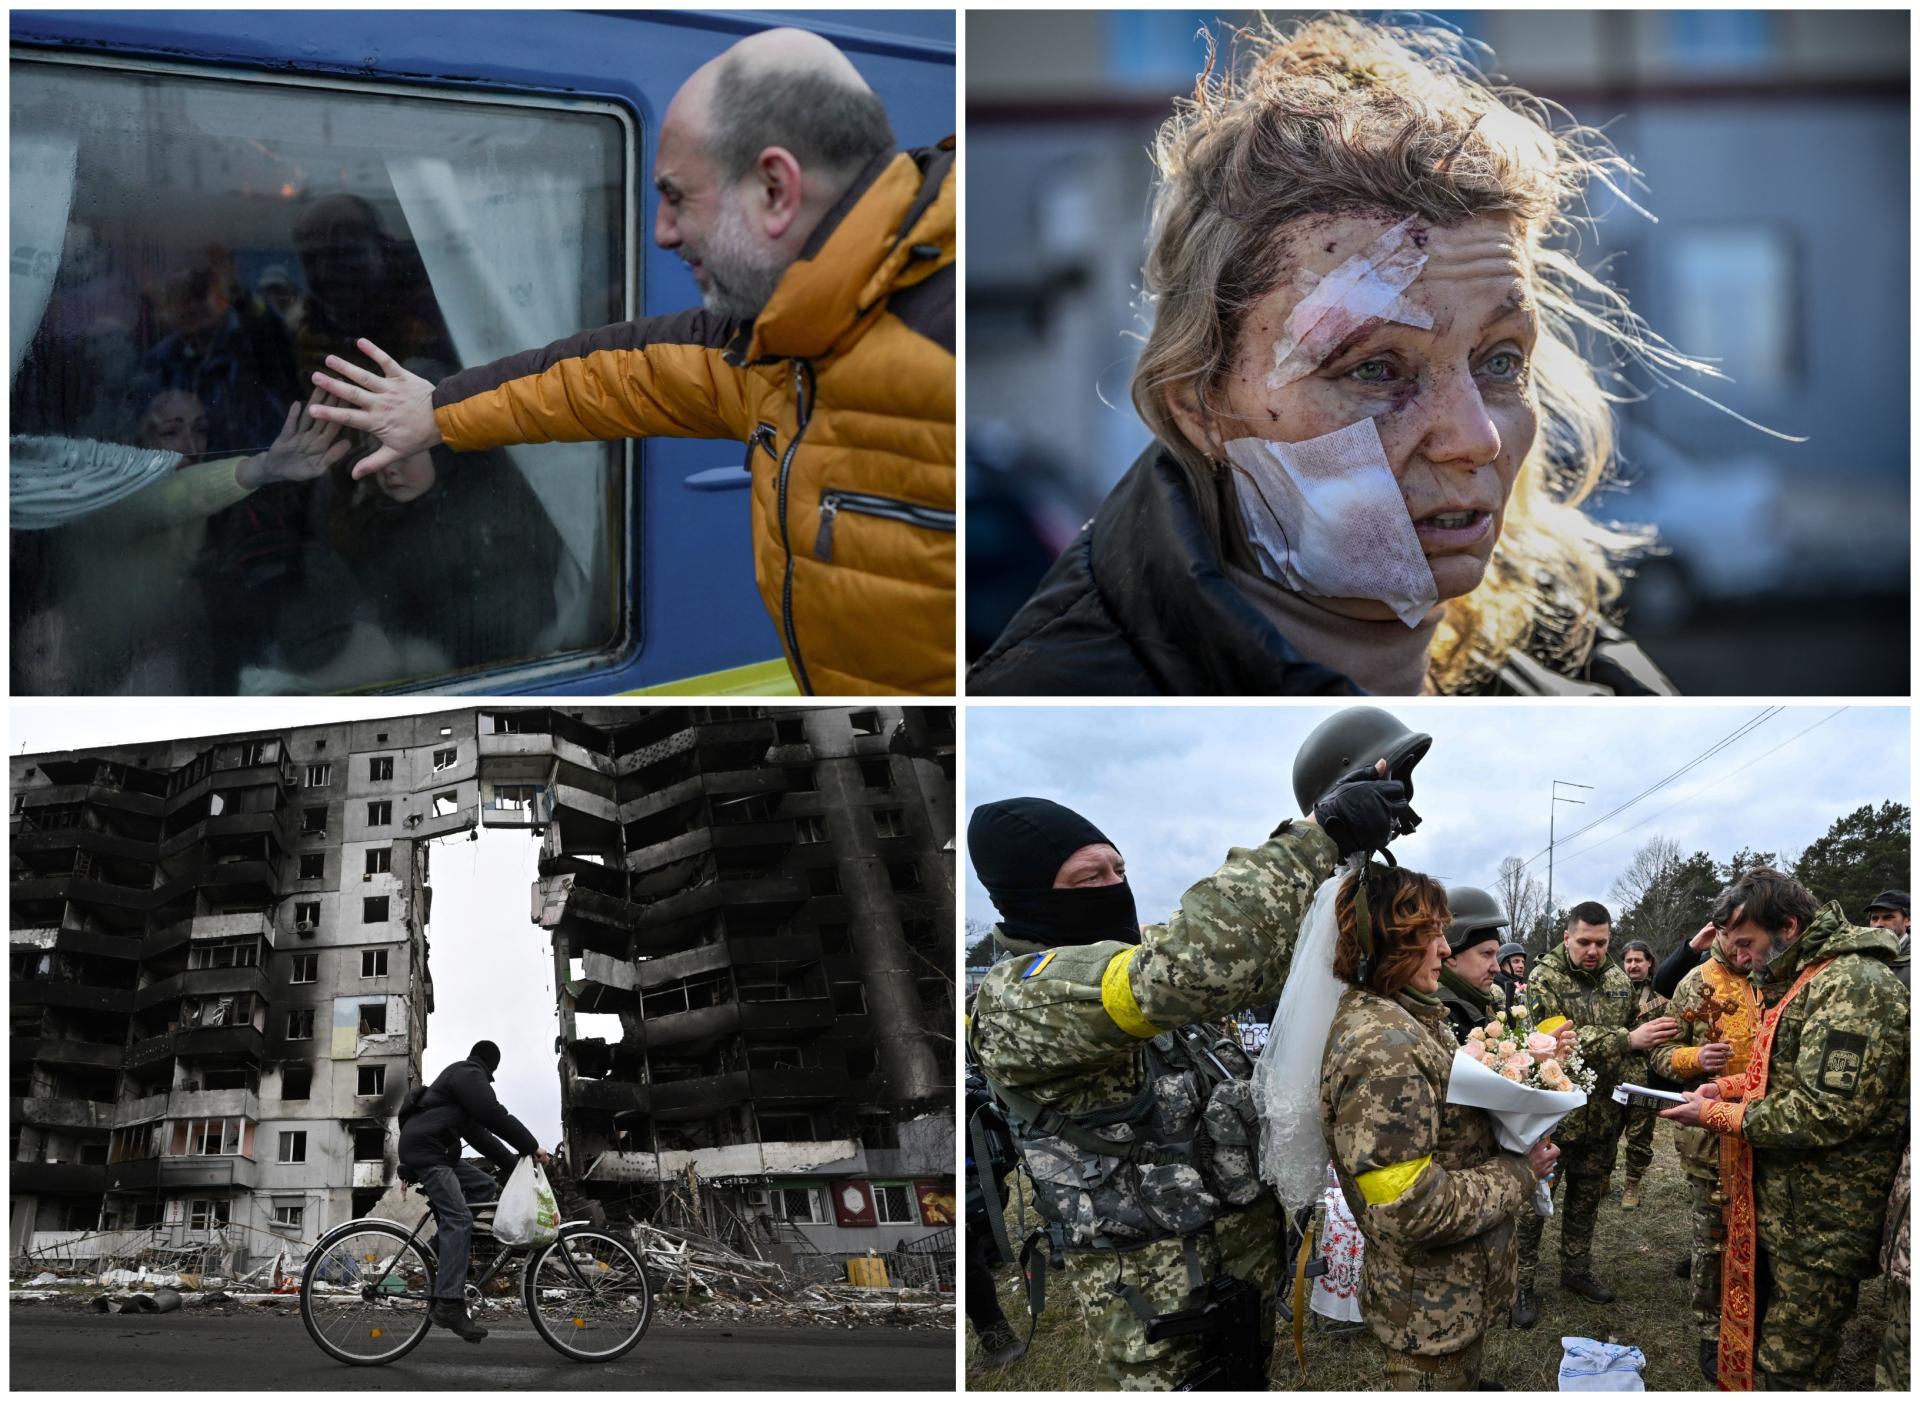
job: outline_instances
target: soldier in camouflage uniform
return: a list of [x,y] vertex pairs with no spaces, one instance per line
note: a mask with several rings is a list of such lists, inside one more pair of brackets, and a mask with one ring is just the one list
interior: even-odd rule
[[[1777,871],[1758,867],[1723,892],[1713,918],[1718,928],[1736,931],[1749,922],[1775,935],[1778,947],[1764,970],[1763,997],[1776,1016],[1763,1096],[1748,1101],[1744,1076],[1722,1075],[1663,1116],[1684,1124],[1698,1124],[1750,1146],[1758,1253],[1753,1384],[1771,1389],[1807,1389],[1831,1377],[1845,1321],[1854,1313],[1860,1282],[1878,1269],[1889,1196],[1908,1136],[1909,996],[1889,967],[1898,943],[1889,931],[1851,926],[1838,901],[1819,907],[1804,886]],[[1720,1371],[1726,1386],[1728,1350],[1723,1336]],[[1796,994],[1787,996],[1806,971],[1817,968]]]
[[[1652,1162],[1657,1119],[1651,1111],[1628,1110],[1623,1134],[1625,1149],[1625,1176],[1622,1199],[1622,1207],[1633,1208],[1639,1205],[1639,1183]],[[1635,989],[1636,997],[1632,1027],[1637,1028],[1666,1014],[1667,1000],[1654,990],[1651,980],[1655,962],[1651,947],[1642,939],[1627,942],[1622,952],[1623,968]]]
[[[1622,970],[1605,958],[1612,919],[1603,905],[1588,901],[1573,908],[1562,941],[1533,967],[1525,1002],[1534,1024],[1559,1014],[1573,1021],[1580,1055],[1597,1079],[1587,1104],[1568,1115],[1553,1132],[1561,1153],[1553,1191],[1564,1196],[1561,1225],[1562,1286],[1596,1303],[1610,1303],[1617,1296],[1592,1274],[1591,1247],[1594,1226],[1617,1154],[1625,1110],[1610,1098],[1614,1086],[1644,1075],[1644,1053],[1676,1033],[1677,1023],[1662,1017],[1635,1028],[1636,992]],[[1519,1291],[1513,1309],[1514,1326],[1528,1329],[1539,1319],[1539,1308],[1534,1286],[1544,1219],[1530,1210],[1520,1221]]]
[[1907,1393],[1909,1386],[1910,1332],[1909,1165],[1910,1145],[1903,1153],[1890,1198],[1880,1264],[1886,1279],[1885,1301],[1886,1323],[1875,1374],[1875,1389]]
[[1367,903],[1379,956],[1362,979],[1350,875],[1335,903],[1341,931],[1334,971],[1350,985],[1338,1004],[1322,1063],[1320,1093],[1322,1120],[1343,1194],[1366,1241],[1360,1296],[1361,1315],[1386,1352],[1384,1374],[1390,1390],[1472,1390],[1479,1386],[1483,1333],[1501,1315],[1513,1293],[1516,1216],[1530,1211],[1533,1188],[1556,1154],[1544,1143],[1529,1158],[1500,1150],[1486,1112],[1445,1102],[1456,1044],[1439,991],[1442,959],[1448,951],[1445,894],[1435,882],[1400,868],[1370,867]]
[[1447,930],[1449,952],[1443,968],[1438,996],[1445,1007],[1456,1040],[1464,1042],[1471,1031],[1506,1013],[1510,1002],[1505,986],[1498,981],[1495,959],[1501,931],[1510,923],[1494,896],[1475,887],[1455,886],[1445,892],[1452,918]]
[[[1134,926],[1119,853],[1079,814],[1035,798],[983,805],[969,822],[969,855],[1002,916],[994,937],[1004,956],[980,986],[968,1035],[977,1064],[1006,1108],[1068,1291],[1080,1306],[1095,1358],[1111,1387],[1152,1391],[1227,1381],[1242,1387],[1263,1385],[1272,1350],[1281,1243],[1279,1206],[1255,1172],[1258,1131],[1243,1052],[1202,1024],[1277,998],[1288,971],[1299,925],[1315,893],[1342,855],[1377,848],[1413,822],[1402,783],[1377,779],[1370,769],[1302,802],[1309,817],[1283,823],[1262,846],[1232,849],[1220,871],[1190,888],[1165,924]],[[1096,845],[1106,873],[1095,881],[1078,876]],[[1352,706],[1315,734],[1357,716],[1392,717]],[[1224,1376],[1207,1377],[1237,1350],[1245,1355]]]
[[[1685,1088],[1724,1074],[1744,1074],[1763,1008],[1752,970],[1763,965],[1772,946],[1769,934],[1747,927],[1738,936],[1716,929],[1707,962],[1686,973],[1669,1004],[1681,1028],[1675,1039],[1652,1049],[1648,1060],[1656,1074]],[[1674,1133],[1692,1199],[1692,1246],[1690,1264],[1693,1317],[1700,1336],[1699,1357],[1701,1371],[1708,1381],[1715,1380],[1720,1318],[1721,1255],[1725,1237],[1719,1141],[1709,1130],[1675,1126]]]

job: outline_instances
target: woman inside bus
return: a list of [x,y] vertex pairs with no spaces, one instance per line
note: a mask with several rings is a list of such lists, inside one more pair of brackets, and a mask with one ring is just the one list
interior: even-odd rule
[[1448,33],[1387,28],[1345,15],[1243,34],[1233,71],[1206,74],[1161,129],[1144,286],[1157,312],[1131,386],[1136,408],[1157,437],[967,678],[971,694],[1670,693],[1670,683],[1607,617],[1620,588],[1615,566],[1645,540],[1593,521],[1579,509],[1612,467],[1609,405],[1574,339],[1584,329],[1655,372],[1705,368],[1675,353],[1559,246],[1573,229],[1567,213],[1589,183],[1626,168],[1590,131],[1553,133],[1537,100],[1486,86]]

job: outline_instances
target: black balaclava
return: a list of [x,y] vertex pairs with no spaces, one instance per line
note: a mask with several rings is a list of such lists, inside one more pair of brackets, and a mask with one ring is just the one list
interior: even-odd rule
[[977,875],[1001,914],[1001,930],[1013,940],[1044,947],[1114,941],[1138,943],[1139,929],[1133,896],[1129,884],[1061,889],[1052,888],[1060,867],[1075,851],[1090,845],[1114,845],[1098,828],[1070,809],[1042,798],[1020,797],[982,805],[974,810],[968,826],[968,850]]
[[497,1045],[489,1040],[482,1040],[475,1043],[470,1052],[469,1059],[482,1063],[491,1080],[501,1061],[501,1053]]

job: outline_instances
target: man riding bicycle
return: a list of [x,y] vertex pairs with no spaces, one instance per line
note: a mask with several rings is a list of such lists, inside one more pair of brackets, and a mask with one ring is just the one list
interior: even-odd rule
[[490,1084],[502,1056],[496,1044],[485,1039],[474,1044],[468,1057],[445,1068],[403,1118],[398,1157],[404,1173],[417,1177],[436,1214],[439,1255],[429,1320],[471,1342],[481,1341],[488,1333],[467,1315],[465,1290],[474,1220],[468,1204],[496,1200],[500,1187],[487,1173],[461,1160],[462,1139],[507,1173],[512,1173],[522,1155],[533,1154],[543,1166],[552,1160],[530,1131],[500,1104]]

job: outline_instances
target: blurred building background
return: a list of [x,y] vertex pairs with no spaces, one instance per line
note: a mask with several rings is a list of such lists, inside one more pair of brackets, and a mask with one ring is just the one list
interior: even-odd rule
[[[1596,224],[1582,240],[1588,267],[1610,257],[1609,275],[1651,324],[1684,352],[1716,360],[1731,380],[1695,383],[1735,412],[1809,441],[1798,446],[1765,436],[1673,388],[1619,410],[1625,486],[1591,506],[1599,515],[1657,525],[1666,552],[1642,562],[1630,586],[1628,627],[1686,692],[1905,694],[1908,685],[1909,17],[1905,12],[1445,12],[1440,18],[1493,49],[1492,71],[1603,129],[1646,179],[1635,199],[1660,219],[1655,225],[1599,190],[1591,198]],[[968,15],[968,654],[984,647],[1149,439],[1127,392],[1143,320],[1137,299],[1150,181],[1147,146],[1176,94],[1189,91],[1204,59],[1203,25],[1225,38],[1254,12],[973,12]]]

